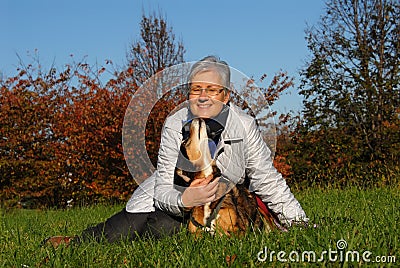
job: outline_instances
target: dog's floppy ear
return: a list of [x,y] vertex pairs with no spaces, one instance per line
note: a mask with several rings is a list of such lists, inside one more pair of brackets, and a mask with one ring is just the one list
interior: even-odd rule
[[185,175],[183,170],[177,168],[176,170],[176,174],[182,178],[185,182],[189,183],[191,180],[191,178],[186,175]]
[[186,146],[188,142],[188,139],[185,139],[181,144],[180,149],[181,155],[186,159],[188,159],[187,151],[186,150]]
[[[174,185],[181,187],[188,187],[190,186],[190,178],[191,174],[182,170],[178,168],[176,168],[174,174]],[[189,178],[189,181],[186,180],[188,180]]]

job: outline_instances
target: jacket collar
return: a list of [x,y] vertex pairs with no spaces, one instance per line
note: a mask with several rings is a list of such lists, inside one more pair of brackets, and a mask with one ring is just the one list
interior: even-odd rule
[[225,129],[222,133],[221,137],[223,141],[228,141],[243,140],[245,131],[244,133],[245,128],[244,123],[242,120],[243,117],[239,114],[243,112],[235,105],[230,104],[230,107],[228,116],[226,122]]

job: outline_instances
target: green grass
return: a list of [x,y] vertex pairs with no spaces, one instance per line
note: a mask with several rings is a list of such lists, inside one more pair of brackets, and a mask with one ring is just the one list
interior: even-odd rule
[[[14,210],[1,212],[0,233],[0,267],[226,267],[230,265],[234,267],[303,267],[308,266],[321,267],[351,267],[365,264],[362,260],[362,253],[369,250],[371,262],[378,256],[396,256],[396,263],[370,263],[370,266],[396,267],[400,264],[399,229],[400,216],[399,207],[400,199],[399,188],[383,188],[364,190],[351,189],[344,190],[310,190],[297,193],[296,196],[309,216],[312,223],[319,224],[318,228],[293,228],[287,233],[274,232],[269,234],[249,233],[241,238],[230,238],[205,236],[197,240],[183,231],[177,235],[160,240],[142,240],[131,242],[125,241],[113,244],[91,242],[76,246],[53,248],[49,246],[40,246],[41,241],[49,235],[75,235],[88,226],[102,221],[121,209],[123,205],[115,206],[99,206],[87,208],[76,208],[68,210]],[[294,262],[280,262],[277,258],[277,252],[284,251],[288,260],[290,252],[294,258],[298,252],[300,260],[303,252],[314,251],[318,260],[323,251],[337,251],[336,242],[343,238],[348,243],[343,254],[349,251],[358,251],[360,255],[360,262],[350,261],[346,262],[330,261],[326,254],[323,261],[311,262],[306,261]],[[258,260],[257,255],[266,247],[268,255],[275,251],[271,263],[269,257],[264,261]],[[264,251],[260,256],[265,257]]]

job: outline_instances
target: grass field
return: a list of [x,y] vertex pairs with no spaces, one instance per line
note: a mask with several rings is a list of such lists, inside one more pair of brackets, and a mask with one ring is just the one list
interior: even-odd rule
[[399,188],[383,188],[364,190],[351,189],[344,190],[310,190],[295,194],[313,223],[318,224],[318,228],[293,228],[287,233],[274,232],[269,234],[249,233],[241,238],[230,238],[206,236],[196,241],[184,231],[174,236],[159,240],[143,240],[131,242],[126,241],[114,244],[102,243],[86,243],[76,246],[53,248],[49,246],[40,246],[41,240],[50,235],[75,235],[88,226],[102,221],[121,209],[123,205],[115,206],[99,206],[87,208],[77,208],[66,210],[14,210],[1,212],[0,233],[0,242],[1,248],[0,267],[228,267],[310,267],[353,267],[368,264],[373,267],[398,267],[400,263],[400,234],[399,230],[400,214],[399,210],[400,198]]

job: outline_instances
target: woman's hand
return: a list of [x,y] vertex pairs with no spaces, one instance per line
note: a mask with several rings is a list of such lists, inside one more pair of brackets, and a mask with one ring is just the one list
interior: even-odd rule
[[218,184],[219,178],[216,178],[213,182],[209,183],[214,177],[211,175],[204,179],[197,179],[193,181],[190,185],[183,193],[181,198],[183,204],[186,209],[197,206],[206,204],[206,203],[214,201],[216,197],[216,193],[218,189]]

